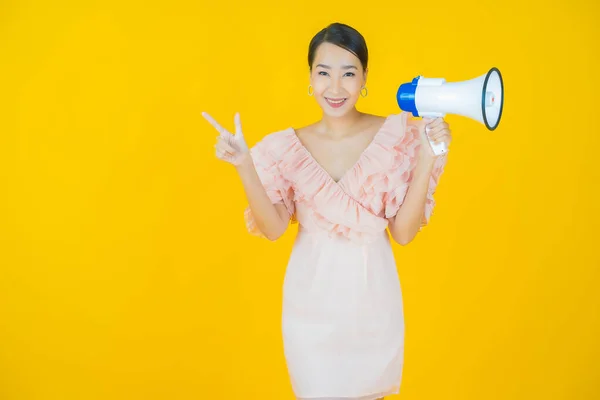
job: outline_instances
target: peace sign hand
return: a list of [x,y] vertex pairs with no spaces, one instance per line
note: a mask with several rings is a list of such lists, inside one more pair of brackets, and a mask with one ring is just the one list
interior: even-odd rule
[[249,150],[244,138],[241,126],[240,116],[237,112],[234,117],[235,129],[235,134],[232,134],[224,128],[209,115],[203,111],[202,116],[220,133],[217,137],[217,144],[215,145],[217,158],[238,166],[249,156]]

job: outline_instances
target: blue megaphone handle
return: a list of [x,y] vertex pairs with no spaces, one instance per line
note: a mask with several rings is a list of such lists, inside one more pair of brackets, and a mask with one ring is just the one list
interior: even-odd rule
[[422,76],[418,76],[413,79],[411,83],[405,83],[400,86],[397,92],[397,102],[400,109],[407,112],[411,112],[415,117],[419,117],[418,111],[416,107],[415,100],[415,96],[419,80]]

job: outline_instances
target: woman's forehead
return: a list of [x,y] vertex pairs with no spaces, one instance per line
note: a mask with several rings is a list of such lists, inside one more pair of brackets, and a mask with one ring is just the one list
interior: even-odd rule
[[359,65],[360,61],[354,54],[338,46],[328,43],[324,43],[319,46],[315,55],[314,63],[315,65],[322,64],[332,67],[351,66],[357,67]]

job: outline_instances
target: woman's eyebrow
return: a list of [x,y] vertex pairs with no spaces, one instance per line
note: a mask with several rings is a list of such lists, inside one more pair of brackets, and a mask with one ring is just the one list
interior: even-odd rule
[[[340,68],[345,69],[359,69],[356,66],[352,65],[344,65]],[[327,65],[323,64],[319,64],[315,67],[321,67],[327,69],[331,69],[331,67]]]

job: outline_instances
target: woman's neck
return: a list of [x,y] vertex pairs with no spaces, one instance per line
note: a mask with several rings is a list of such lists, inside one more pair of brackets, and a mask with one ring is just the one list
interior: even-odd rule
[[340,138],[349,135],[361,120],[364,114],[355,109],[340,117],[333,117],[323,114],[320,124],[320,130],[333,138]]

